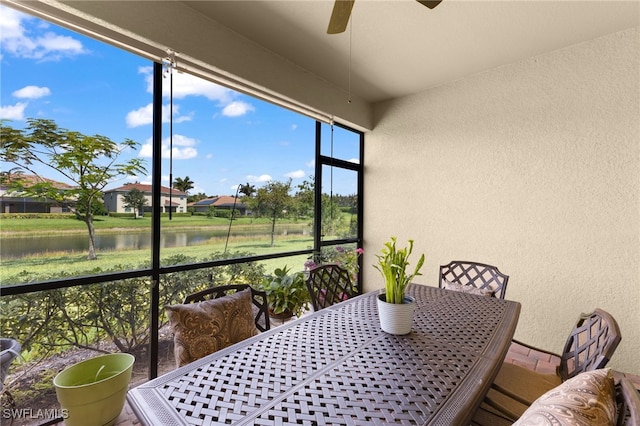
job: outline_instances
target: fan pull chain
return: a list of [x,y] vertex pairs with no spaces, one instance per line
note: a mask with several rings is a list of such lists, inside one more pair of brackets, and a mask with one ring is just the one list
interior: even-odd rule
[[332,119],[331,124],[330,150],[331,165],[330,172],[330,217],[333,224],[333,209],[334,211],[333,204],[333,173],[334,169],[333,164],[334,152],[334,124]]
[[352,44],[353,22],[353,14],[351,17],[351,24],[349,28],[349,53],[348,76],[348,103],[351,104],[351,84],[352,62]]
[[173,71],[177,66],[175,57],[176,55],[172,49],[167,49],[167,57],[162,61],[166,63],[165,73],[164,77],[169,76],[170,84],[170,144],[169,187],[169,220],[172,220],[172,196],[173,190],[172,167],[172,161],[173,151],[172,147],[173,143]]

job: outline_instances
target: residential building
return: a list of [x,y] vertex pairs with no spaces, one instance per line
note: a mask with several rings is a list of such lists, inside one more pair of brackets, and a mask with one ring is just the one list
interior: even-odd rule
[[235,209],[239,215],[244,216],[248,214],[247,205],[240,200],[242,199],[232,196],[213,196],[188,204],[188,208],[193,208],[193,211],[197,213],[208,213],[212,207],[216,209],[228,210],[230,211]]
[[[108,212],[125,213],[133,213],[134,209],[126,206],[123,197],[134,188],[143,193],[147,201],[144,211],[150,212],[152,209],[152,186],[138,183],[129,183],[119,187],[104,192],[103,199],[105,207]],[[187,193],[162,186],[160,202],[161,210],[164,213],[172,212],[177,213],[187,213]]]
[[[19,191],[11,190],[10,181],[6,180],[0,183],[0,212],[5,213],[66,213],[70,212],[68,205],[63,205],[53,200],[42,197],[34,197],[28,196]],[[73,188],[73,186],[60,182],[54,180],[26,174],[17,174],[7,178],[11,180],[19,179],[26,187],[41,182],[47,182],[51,183],[53,187],[63,191]]]

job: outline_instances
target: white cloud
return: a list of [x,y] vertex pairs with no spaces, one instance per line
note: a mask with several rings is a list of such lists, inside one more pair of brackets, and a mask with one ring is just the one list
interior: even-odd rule
[[251,111],[254,111],[255,109],[252,105],[242,101],[234,101],[227,105],[223,109],[223,115],[229,117],[236,117],[244,115]]
[[190,194],[194,194],[205,193],[206,195],[206,190],[202,187],[196,184],[193,185],[195,186],[191,189],[189,191]]
[[292,124],[291,126],[291,130],[295,131],[296,129],[297,131],[298,125],[296,124]]
[[41,34],[32,34],[32,28],[27,28],[24,24],[32,20],[32,18],[15,10],[5,7],[1,7],[0,20],[0,32],[2,36],[3,49],[14,56],[39,60],[59,60],[63,58],[75,56],[87,53],[81,42],[73,37],[59,35],[49,31]]
[[296,170],[298,171],[293,171],[285,174],[284,176],[289,178],[296,179],[305,177],[306,173],[302,170]]
[[309,168],[315,168],[315,159],[314,159],[310,160],[310,161],[306,163],[306,166]]
[[359,159],[357,158],[353,158],[346,161],[353,163],[358,164],[359,164]]
[[26,103],[20,102],[16,104],[8,106],[0,106],[0,119],[16,120],[20,120],[24,119],[24,112],[28,104]]
[[131,128],[152,123],[152,111],[153,103],[148,104],[148,105],[127,113],[125,120],[126,120],[127,127]]
[[[153,104],[151,102],[145,106],[129,112],[126,116],[127,127],[131,128],[151,124],[153,116]],[[180,115],[180,106],[175,104],[173,106],[174,123],[179,123],[187,121],[191,121],[193,117],[193,113],[185,115]],[[168,124],[171,113],[171,109],[170,105],[166,104],[162,108],[162,121]]]
[[[219,85],[189,74],[181,72],[174,72],[173,77],[173,95],[174,99],[182,99],[188,96],[203,96],[210,100],[219,102],[224,105],[228,104],[237,96],[236,92]],[[148,93],[153,93],[153,71],[152,67],[140,67],[139,72],[145,75],[145,79]],[[169,78],[165,77],[163,81],[163,97],[170,98],[171,86]]]
[[271,176],[267,174],[263,174],[259,176],[251,175],[247,175],[246,179],[250,182],[268,182],[272,180]]
[[48,87],[41,87],[30,85],[18,90],[17,90],[12,93],[13,96],[18,98],[33,99],[37,99],[46,96],[48,96],[52,93]]
[[146,143],[142,144],[139,151],[138,156],[144,158],[152,158],[153,150],[153,148],[151,138],[149,138]]
[[137,182],[143,184],[151,184],[151,176],[146,176],[128,175],[128,176],[111,181],[109,187],[118,187],[128,183],[133,183]]
[[[198,157],[198,150],[194,147],[197,143],[196,139],[177,134],[173,136],[173,146],[170,150],[170,143],[171,141],[169,137],[163,139],[162,144],[162,158],[167,159],[172,156],[173,160],[179,160],[192,159]],[[152,141],[147,139],[147,142],[140,147],[139,157],[148,158],[152,158]]]
[[27,18],[27,16],[22,14],[15,10],[4,6],[0,6],[0,29],[2,33],[3,43],[7,40],[23,37],[24,29],[21,24],[21,19]]
[[[252,105],[246,102],[235,100],[240,95],[232,90],[187,73],[179,72],[173,72],[173,87],[172,91],[169,77],[164,77],[163,82],[163,98],[169,98],[172,92],[174,99],[183,99],[189,96],[202,96],[211,101],[215,102],[223,109],[222,114],[229,117],[236,117],[241,116],[256,109]],[[141,67],[137,70],[145,76],[145,80],[148,93],[153,93],[153,76],[152,67]]]

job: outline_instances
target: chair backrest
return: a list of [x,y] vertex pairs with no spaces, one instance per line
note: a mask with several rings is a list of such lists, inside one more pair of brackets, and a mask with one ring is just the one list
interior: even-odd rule
[[270,321],[268,313],[268,302],[266,292],[254,288],[247,284],[228,284],[209,288],[189,295],[185,298],[184,303],[189,303],[200,302],[206,300],[215,299],[230,294],[250,288],[252,296],[252,301],[254,306],[255,322],[257,328],[261,331],[266,331],[270,329]]
[[445,280],[449,282],[464,285],[469,285],[479,289],[487,289],[492,291],[497,298],[504,299],[509,278],[509,276],[500,272],[497,267],[486,264],[468,261],[451,261],[449,264],[440,266],[439,282],[439,287],[442,288]]
[[306,282],[312,304],[314,311],[317,311],[334,304],[348,299],[354,296],[355,294],[350,277],[349,271],[336,264],[325,264],[316,267],[310,270]]
[[617,418],[616,426],[635,426],[640,425],[640,399],[639,392],[628,378],[622,377],[616,386]]
[[600,309],[595,309],[592,313],[580,315],[564,346],[557,372],[558,376],[564,381],[571,378],[580,373],[597,369],[604,368],[612,356],[621,340],[621,335],[619,327],[615,319],[608,313]]

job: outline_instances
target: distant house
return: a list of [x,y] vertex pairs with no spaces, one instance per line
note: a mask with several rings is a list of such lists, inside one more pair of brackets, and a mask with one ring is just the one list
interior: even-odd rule
[[247,208],[246,204],[242,203],[239,198],[235,198],[234,196],[214,196],[194,202],[189,204],[189,208],[193,208],[193,212],[200,212],[205,213],[209,211],[210,207],[231,211],[234,207],[235,202],[235,208],[239,215],[244,216],[247,214]]
[[42,182],[47,182],[62,191],[74,188],[73,186],[46,178],[42,178],[34,175],[18,174],[13,174],[7,176],[0,184],[0,212],[5,213],[66,213],[70,212],[69,207],[47,198],[43,197],[33,197],[25,196],[22,192],[11,190],[11,184],[18,179],[25,186],[30,186]]
[[[123,196],[133,189],[137,189],[143,193],[147,200],[147,204],[144,209],[145,213],[152,211],[152,194],[151,190],[152,186],[138,183],[130,183],[117,188],[108,190],[104,192],[103,197],[104,205],[108,212],[127,213],[133,213],[134,209],[130,207],[126,207]],[[187,213],[187,193],[161,186],[161,198],[160,200],[161,212],[166,213],[170,212],[183,213]]]

